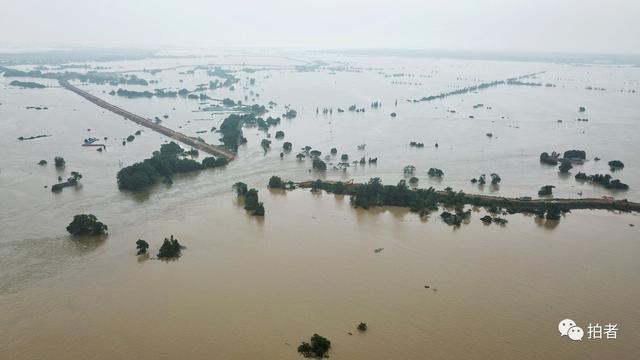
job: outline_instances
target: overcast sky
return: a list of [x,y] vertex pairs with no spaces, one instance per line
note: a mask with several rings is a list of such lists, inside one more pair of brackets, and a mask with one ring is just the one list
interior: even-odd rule
[[225,0],[1,0],[0,5],[0,41],[3,45],[125,47],[198,46],[338,48],[359,48],[570,52],[611,53],[640,53],[640,0],[391,0],[387,1],[325,0]]

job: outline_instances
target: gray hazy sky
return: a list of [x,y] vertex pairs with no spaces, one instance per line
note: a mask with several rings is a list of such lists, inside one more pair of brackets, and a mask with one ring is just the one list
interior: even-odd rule
[[0,0],[0,43],[29,46],[68,46],[123,47],[198,46],[340,48],[389,48],[455,50],[640,53],[640,0],[425,0],[356,1],[352,0],[231,0],[227,1],[179,0]]

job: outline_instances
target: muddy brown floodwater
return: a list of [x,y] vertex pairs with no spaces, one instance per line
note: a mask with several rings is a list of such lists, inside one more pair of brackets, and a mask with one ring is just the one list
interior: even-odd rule
[[[169,139],[93,104],[50,79],[22,78],[47,85],[45,89],[22,89],[9,85],[13,78],[0,77],[0,354],[0,359],[301,359],[295,348],[316,332],[332,340],[331,359],[640,359],[640,235],[640,215],[599,211],[572,211],[559,222],[543,222],[522,214],[507,216],[507,227],[481,224],[482,210],[474,211],[470,222],[456,229],[443,223],[436,212],[425,220],[400,208],[352,209],[349,198],[299,189],[288,193],[271,192],[264,187],[272,174],[293,181],[324,180],[365,182],[374,176],[391,185],[403,178],[404,165],[415,165],[420,187],[451,188],[470,194],[536,198],[541,185],[554,185],[554,196],[565,198],[613,196],[640,202],[640,100],[640,68],[629,66],[358,56],[312,53],[280,56],[222,53],[209,57],[173,57],[88,64],[98,71],[122,71],[155,82],[149,85],[71,84],[149,120],[159,116],[166,127],[219,146],[220,133],[212,132],[230,112],[214,110],[225,98],[269,107],[268,116],[282,116],[288,103],[299,115],[267,131],[286,133],[265,152],[260,141],[270,136],[255,127],[242,129],[249,142],[239,148],[236,159],[224,167],[176,177],[171,187],[161,183],[136,195],[118,190],[115,176],[120,169],[146,158]],[[436,101],[415,103],[409,100],[519,75],[547,71],[530,80],[551,86],[499,86]],[[145,238],[155,256],[163,238],[173,233],[187,248],[179,260],[168,262],[136,257],[135,240]],[[91,213],[110,226],[105,238],[73,239],[64,231],[74,214]],[[556,167],[539,164],[540,152],[585,149],[588,159],[563,176]],[[263,220],[247,215],[230,188],[238,180],[258,189],[267,213]],[[133,91],[196,89],[211,99],[167,98],[127,98],[115,95],[118,87]],[[574,179],[576,172],[611,174],[630,186],[629,191],[613,191]],[[338,154],[327,159],[327,172],[311,171],[311,159],[296,160],[297,151],[307,145],[327,155],[336,146]],[[209,81],[220,79],[206,73],[216,64],[232,71],[240,79],[234,88],[208,89]],[[586,340],[588,323],[618,324],[617,340]],[[572,341],[559,335],[558,322],[569,317],[585,330],[584,341]],[[48,188],[75,170],[84,175],[79,185],[55,194]],[[332,169],[343,153],[353,160],[375,156],[378,164],[350,166],[346,172]],[[499,187],[473,185],[469,179],[497,171],[503,179]],[[79,145],[90,136],[108,146],[102,153]],[[623,160],[625,169],[611,173],[607,162]],[[431,166],[445,171],[442,180],[427,176]],[[64,156],[66,168],[55,169],[53,156]],[[304,66],[319,60],[329,65],[309,71]],[[293,143],[293,151],[279,156],[285,140]],[[365,112],[340,111],[353,105],[366,108]],[[369,324],[366,334],[355,330],[360,321]],[[52,136],[23,141],[17,138],[43,134]],[[410,148],[409,141],[424,142],[425,148]],[[154,75],[141,69],[166,69]],[[141,130],[133,142],[121,142]]]
[[[425,221],[403,209],[389,208],[363,211],[350,208],[348,198],[299,190],[283,193],[260,190],[267,212],[264,221],[247,215],[232,193],[209,199],[216,207],[196,206],[178,218],[164,218],[131,228],[113,229],[107,240],[94,246],[90,261],[82,262],[23,291],[0,298],[1,354],[2,359],[187,359],[210,358],[297,359],[296,346],[316,331],[332,340],[331,359],[459,359],[468,358],[517,359],[587,359],[604,358],[633,359],[639,352],[640,313],[637,306],[640,297],[637,231],[627,223],[638,223],[638,216],[597,211],[575,211],[559,225],[539,223],[533,216],[513,215],[507,227],[485,226],[478,219],[483,213],[475,211],[471,223],[455,230],[432,216]],[[557,322],[568,317],[580,324],[613,322],[619,324],[618,340],[573,342],[558,335]],[[155,255],[162,237],[170,232],[188,247],[178,261],[136,260],[134,238],[147,238]],[[354,329],[361,320],[370,326],[365,334]]]

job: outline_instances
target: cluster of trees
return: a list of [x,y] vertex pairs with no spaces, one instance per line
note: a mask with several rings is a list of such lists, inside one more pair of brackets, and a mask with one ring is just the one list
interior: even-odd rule
[[162,245],[159,250],[157,257],[160,259],[176,258],[181,256],[181,252],[184,247],[179,242],[172,234],[169,239],[165,238]]
[[550,165],[555,166],[558,164],[558,159],[560,154],[554,151],[550,154],[546,152],[541,153],[540,158],[540,162],[546,164]]
[[460,226],[464,220],[469,219],[471,214],[471,210],[469,209],[465,211],[463,204],[457,204],[455,207],[455,213],[451,213],[447,211],[443,211],[440,216],[443,221],[449,225],[454,226]]
[[365,112],[365,108],[364,107],[360,108],[356,108],[358,107],[354,104],[353,104],[348,107],[348,111],[353,112]]
[[382,185],[380,178],[375,177],[370,179],[368,183],[354,189],[351,193],[350,201],[353,206],[367,209],[372,206],[396,206],[409,207],[411,211],[416,212],[423,216],[436,209],[438,201],[433,188],[412,190],[407,185],[406,181],[402,180],[396,185]]
[[406,175],[413,175],[415,173],[416,167],[412,165],[408,165],[403,168],[403,173]]
[[53,79],[74,80],[78,80],[84,83],[104,84],[115,85],[123,84],[142,85],[148,85],[147,81],[132,75],[127,78],[118,73],[98,71],[89,71],[85,73],[72,72],[68,71],[60,72],[43,72],[39,70],[24,71],[13,69],[5,69],[4,77],[31,77]]
[[331,346],[330,340],[317,334],[315,334],[311,337],[310,342],[303,342],[299,345],[297,350],[301,354],[306,358],[316,358],[320,359],[325,357]]
[[295,188],[295,184],[291,181],[286,181],[282,180],[279,176],[273,176],[269,178],[268,186],[269,188],[274,189],[291,189]]
[[9,85],[23,88],[40,89],[45,88],[46,86],[39,83],[33,82],[24,82],[16,80],[15,80],[9,83]]
[[[278,125],[282,120],[278,117],[279,118],[268,117],[266,120],[260,117],[255,117],[261,113],[259,110],[255,111],[251,107],[249,113],[254,116],[250,118],[247,117],[244,121],[244,124],[249,125],[256,125],[261,130],[268,130],[269,127]],[[284,136],[284,133],[281,134]],[[254,106],[256,105],[251,105]]]
[[284,112],[283,117],[288,119],[292,119],[296,117],[297,117],[297,111],[293,109],[287,109],[285,113]]
[[313,160],[312,165],[313,169],[320,170],[322,171],[327,170],[327,166],[325,162],[319,158],[317,157],[316,156]]
[[628,190],[629,186],[617,179],[612,179],[611,175],[607,174],[601,174],[587,175],[582,172],[578,172],[575,176],[575,180],[587,181],[601,185],[608,189],[621,190]]
[[65,159],[63,157],[59,156],[55,156],[54,159],[54,161],[55,167],[60,168],[64,167],[66,163]]
[[[475,178],[471,179],[471,183],[481,185],[485,185],[487,180],[485,174],[481,174],[478,178]],[[498,185],[501,181],[501,177],[496,173],[492,173],[490,174],[491,180],[491,184],[494,185]]]
[[557,204],[553,203],[546,203],[545,206],[535,211],[537,217],[541,218],[545,218],[548,220],[558,220],[561,218],[563,211]]
[[586,151],[582,150],[569,150],[564,152],[563,158],[567,159],[584,160],[586,159]]
[[112,91],[108,94],[113,95],[115,95],[128,98],[152,98],[155,94],[147,90],[143,91],[133,91],[120,88],[116,91]]
[[104,234],[108,231],[108,226],[99,221],[95,215],[91,214],[81,214],[74,216],[72,222],[65,228],[69,233],[73,235],[99,235]]
[[568,173],[573,167],[571,161],[565,158],[561,159],[560,160],[560,164],[558,168],[559,172],[562,173]]
[[507,225],[505,224],[509,222],[506,219],[496,216],[493,217],[489,215],[486,215],[479,219],[485,224],[491,224],[492,222],[502,226]]
[[236,182],[232,187],[232,188],[236,193],[238,197],[242,197],[246,195],[248,191],[248,188],[246,183],[240,182]]
[[[503,212],[511,214],[518,213],[531,213],[550,220],[558,220],[563,213],[572,209],[593,208],[606,208],[582,202],[570,203],[541,202],[539,201],[533,202],[497,197],[486,197],[474,195],[468,195],[461,191],[455,192],[448,188],[443,192],[436,192],[433,188],[423,189],[409,189],[403,179],[396,186],[390,185],[382,185],[379,178],[373,178],[364,184],[347,184],[340,182],[324,182],[318,179],[309,185],[313,189],[321,189],[331,193],[340,194],[347,194],[351,196],[351,204],[355,207],[367,208],[371,206],[381,206],[386,205],[408,207],[413,212],[417,212],[420,216],[424,216],[437,209],[439,204],[456,208],[455,212],[440,217],[454,225],[460,223],[466,218],[469,212],[464,210],[464,204],[481,207],[485,207],[490,213],[497,214]],[[491,221],[501,225],[506,224],[506,219],[492,217]]]
[[609,161],[608,164],[610,168],[611,171],[619,170],[624,168],[624,164],[622,161],[616,160],[611,160],[613,161]]
[[510,78],[505,81],[505,80],[492,81],[470,86],[456,90],[426,97],[421,98],[420,101],[431,101],[448,97],[448,96],[459,95],[467,93],[472,93],[476,91],[500,85],[510,83],[514,84],[518,82],[523,79],[539,74],[540,73],[534,73],[530,74],[526,74],[518,77]]
[[435,168],[430,168],[428,171],[428,176],[431,177],[437,177],[439,178],[443,176],[444,174],[444,173],[441,169]]
[[541,196],[548,196],[552,195],[552,191],[555,186],[551,185],[543,185],[538,192],[538,195]]
[[213,77],[218,77],[223,79],[223,83],[216,79],[215,82],[210,82],[209,89],[215,89],[223,87],[229,87],[236,83],[240,81],[233,73],[231,70],[220,68],[222,67],[215,67],[212,69],[207,70],[207,75]]
[[237,151],[238,146],[247,142],[247,139],[243,136],[242,127],[245,122],[256,122],[254,114],[232,114],[223,120],[219,130],[222,135],[221,141],[225,146],[234,151]]
[[245,203],[244,209],[252,213],[256,216],[264,216],[265,212],[263,203],[259,201],[258,192],[255,188],[248,189],[247,184],[240,182],[236,182],[232,187],[235,191],[238,197],[244,197]]
[[142,255],[147,253],[149,246],[149,245],[146,241],[142,239],[138,239],[136,242],[137,255]]
[[117,181],[120,189],[135,191],[140,191],[156,183],[159,178],[164,178],[166,182],[171,182],[171,175],[178,173],[184,173],[201,170],[207,168],[216,167],[226,165],[227,161],[223,158],[219,158],[207,157],[200,163],[194,160],[178,157],[185,154],[184,149],[174,142],[161,145],[160,151],[153,152],[152,157],[121,169],[117,175]]
[[292,149],[292,143],[290,142],[284,142],[283,145],[283,149],[286,151],[291,151]]

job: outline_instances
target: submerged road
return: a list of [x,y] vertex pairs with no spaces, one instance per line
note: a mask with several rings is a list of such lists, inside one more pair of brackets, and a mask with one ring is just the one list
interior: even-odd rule
[[[525,198],[512,198],[479,194],[463,194],[458,200],[463,204],[479,206],[493,206],[504,207],[508,209],[518,210],[514,212],[526,212],[533,209],[544,209],[547,205],[554,204],[563,210],[584,209],[594,209],[615,210],[631,212],[640,212],[640,203],[628,201],[627,199],[621,199],[617,200],[608,198],[543,198],[539,199]],[[355,189],[366,184],[356,183],[344,183],[345,194],[351,195]],[[446,191],[434,191],[435,199],[440,203],[449,198],[450,192]],[[299,188],[312,188],[318,183],[315,181],[306,181],[295,183]],[[332,181],[321,181],[319,185],[334,185],[338,182]]]
[[229,161],[235,159],[235,154],[229,150],[220,146],[212,145],[166,127],[156,123],[151,120],[132,113],[105,101],[95,96],[72,85],[66,80],[60,80],[60,85],[65,88],[81,96],[91,102],[103,108],[141,125],[146,127],[199,150],[215,156],[224,158]]

